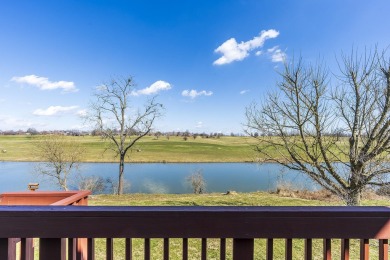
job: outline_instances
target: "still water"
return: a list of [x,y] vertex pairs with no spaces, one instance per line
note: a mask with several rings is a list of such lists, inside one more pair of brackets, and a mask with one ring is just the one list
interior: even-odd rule
[[[281,183],[288,183],[299,189],[315,189],[315,185],[305,176],[295,171],[287,170],[276,164],[268,163],[259,164],[253,163],[140,163],[129,163],[125,165],[124,179],[131,185],[126,192],[135,193],[191,193],[191,188],[187,180],[188,176],[197,171],[201,171],[207,185],[206,192],[225,192],[229,190],[240,192],[265,191],[275,190],[276,186]],[[19,191],[26,190],[28,182],[38,182],[40,186],[39,190],[58,190],[55,184],[48,180],[46,180],[34,173],[36,163],[28,162],[0,162],[0,192]],[[105,179],[110,177],[116,181],[118,174],[118,163],[83,163],[79,170],[79,174],[84,177],[93,176],[99,176]],[[69,182],[70,189],[77,189],[77,178],[72,178]]]

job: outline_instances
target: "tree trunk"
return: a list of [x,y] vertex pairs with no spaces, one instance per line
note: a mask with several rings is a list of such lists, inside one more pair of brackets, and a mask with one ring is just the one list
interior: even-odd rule
[[123,193],[123,179],[124,167],[124,163],[125,157],[124,155],[120,155],[119,171],[118,186],[117,195],[122,195]]
[[65,176],[64,179],[59,180],[58,182],[60,186],[64,191],[68,191],[69,190],[67,186],[67,182]]
[[359,190],[349,190],[347,194],[346,193],[346,198],[344,199],[348,207],[349,206],[360,206],[361,200],[361,191]]

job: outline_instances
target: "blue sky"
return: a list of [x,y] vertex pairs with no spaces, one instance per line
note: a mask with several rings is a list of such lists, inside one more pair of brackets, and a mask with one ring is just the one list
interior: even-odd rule
[[164,116],[155,125],[156,130],[165,131],[221,132],[242,132],[245,121],[245,107],[274,89],[283,60],[301,55],[306,62],[313,62],[320,56],[332,68],[336,67],[335,58],[343,51],[349,52],[352,47],[362,49],[375,46],[386,49],[390,44],[390,24],[388,20],[390,1],[276,0],[270,1],[246,0],[114,1],[79,1],[1,0],[0,8],[0,130],[35,128],[39,130],[68,129],[85,129],[80,116],[87,108],[95,88],[112,77],[132,75],[137,85],[132,101],[136,108],[153,95],[158,95],[158,101],[165,106]]

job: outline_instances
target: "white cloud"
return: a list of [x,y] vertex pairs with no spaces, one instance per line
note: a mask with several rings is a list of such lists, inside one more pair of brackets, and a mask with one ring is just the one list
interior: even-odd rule
[[87,116],[87,110],[85,109],[84,109],[77,111],[76,114],[81,117],[83,117]]
[[5,130],[16,130],[20,128],[27,128],[33,126],[33,122],[29,120],[4,115],[0,115],[0,129]]
[[203,122],[199,121],[199,123],[198,121],[195,127],[196,128],[203,128]]
[[240,91],[241,96],[242,95],[245,94],[251,90],[246,89],[248,90],[244,90]]
[[[226,41],[215,50],[216,53],[220,53],[223,55],[212,64],[216,65],[222,65],[230,63],[234,61],[238,61],[242,60],[248,56],[250,51],[262,47],[267,39],[276,38],[279,34],[279,32],[273,29],[268,30],[260,32],[259,36],[254,37],[253,39],[245,42],[237,43],[236,39],[232,38]],[[259,55],[262,53],[257,52],[259,54]]]
[[77,124],[73,125],[68,129],[79,130],[90,130],[90,127],[88,125],[84,125]]
[[26,75],[28,76],[18,77],[14,77],[10,80],[19,83],[23,83],[35,86],[42,90],[44,90],[63,89],[64,92],[75,92],[79,90],[75,86],[74,82],[66,81],[60,81],[52,82],[47,78],[34,75]]
[[283,52],[279,47],[280,46],[276,46],[274,47],[267,50],[267,51],[271,56],[272,63],[273,62],[283,62],[285,61],[287,57],[286,53]]
[[64,113],[67,112],[72,111],[78,108],[78,106],[70,106],[66,107],[60,106],[51,106],[46,109],[36,109],[33,113],[34,115],[43,116],[51,116],[56,115],[60,113]]
[[95,89],[98,91],[102,91],[107,90],[107,86],[103,85],[98,85],[100,86],[96,86]]
[[160,80],[158,80],[148,87],[147,88],[132,92],[132,95],[136,96],[141,95],[149,95],[158,93],[158,92],[163,90],[167,90],[171,89],[171,84],[167,82]]
[[262,51],[258,51],[255,53],[256,56],[260,56],[263,52]]
[[197,92],[199,91],[195,90],[185,90],[183,91],[182,92],[182,96],[189,97],[193,99],[199,96],[203,96],[202,95],[206,96],[210,96],[214,93],[211,91],[205,91],[205,90]]

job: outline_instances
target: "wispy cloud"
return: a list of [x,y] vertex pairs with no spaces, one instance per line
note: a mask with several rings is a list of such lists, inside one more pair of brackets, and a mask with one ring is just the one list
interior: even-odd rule
[[87,109],[81,109],[83,110],[78,110],[76,113],[78,116],[83,117],[87,116]]
[[[212,64],[216,65],[221,65],[228,64],[234,61],[240,61],[249,56],[249,52],[253,50],[257,49],[263,46],[266,40],[272,38],[276,38],[279,34],[279,32],[273,29],[268,30],[260,32],[259,36],[254,37],[253,39],[245,42],[237,43],[236,39],[232,38],[226,41],[215,50],[216,53],[220,53],[223,55]],[[259,55],[262,53],[258,51],[255,55]]]
[[75,86],[74,82],[68,81],[56,81],[52,82],[47,78],[34,75],[25,75],[27,76],[19,77],[14,77],[10,80],[19,83],[23,83],[35,86],[42,90],[48,90],[61,89],[65,92],[75,92],[79,90]]
[[200,121],[196,123],[198,124],[195,125],[195,128],[203,128],[203,122]]
[[241,95],[245,94],[250,91],[248,88],[247,90],[243,90],[239,92]]
[[212,91],[208,91],[202,90],[203,91],[191,90],[186,90],[182,91],[182,96],[189,97],[193,99],[199,96],[203,96],[202,95],[206,96],[210,96],[214,93]]
[[273,62],[283,62],[285,61],[287,57],[286,53],[282,51],[279,47],[280,46],[276,46],[274,47],[267,50],[267,51],[271,56],[272,63]]
[[13,129],[13,130],[21,128],[27,128],[33,126],[33,122],[29,120],[23,119],[18,118],[10,116],[0,115],[0,129],[4,130],[5,129]]
[[33,112],[34,115],[41,116],[52,116],[68,112],[73,111],[79,107],[77,106],[70,106],[66,107],[62,106],[51,106],[46,109],[37,109],[34,111]]
[[167,82],[160,80],[158,80],[148,87],[137,91],[133,91],[132,94],[132,95],[136,96],[141,95],[148,95],[155,94],[163,90],[168,90],[172,88],[171,84]]

